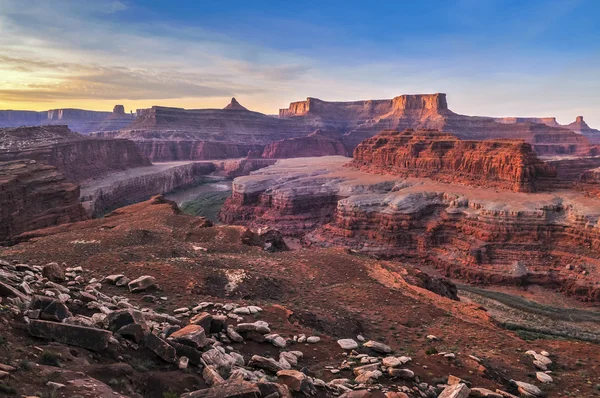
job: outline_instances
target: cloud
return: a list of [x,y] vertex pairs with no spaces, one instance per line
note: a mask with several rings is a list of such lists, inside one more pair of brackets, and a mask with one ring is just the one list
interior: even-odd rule
[[59,1],[51,6],[44,2],[35,2],[27,9],[14,7],[15,1],[0,0],[0,93],[4,101],[36,102],[57,101],[63,99],[99,99],[160,100],[182,98],[206,98],[263,93],[266,87],[280,86],[281,82],[297,79],[310,69],[304,61],[287,54],[238,41],[194,27],[184,26],[175,27],[162,24],[124,24],[115,22],[111,17],[97,18],[98,15],[117,13],[128,9],[127,5],[117,1],[109,3],[100,2],[84,7],[79,3]]

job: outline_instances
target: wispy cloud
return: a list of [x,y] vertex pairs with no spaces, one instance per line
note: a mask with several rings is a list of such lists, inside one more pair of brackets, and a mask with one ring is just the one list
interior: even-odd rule
[[[47,0],[0,0],[0,107],[54,107],[86,101],[110,109],[110,102],[119,99],[134,101],[130,106],[167,103],[176,106],[179,100],[191,107],[224,105],[225,97],[236,96],[249,108],[271,113],[291,101],[313,96],[334,100],[354,100],[372,98],[388,98],[405,93],[448,92],[450,108],[462,113],[489,115],[557,116],[565,123],[581,112],[592,124],[600,127],[600,78],[597,65],[600,59],[597,49],[591,48],[587,55],[566,49],[562,54],[543,46],[527,49],[524,43],[531,43],[554,32],[554,27],[583,0],[566,0],[525,2],[523,11],[511,8],[507,14],[498,17],[497,12],[506,2],[499,0],[484,2],[472,0],[440,1],[438,9],[432,12],[445,19],[445,28],[436,32],[435,23],[429,24],[430,13],[422,17],[424,23],[403,13],[405,6],[398,4],[402,18],[398,19],[392,13],[377,15],[367,3],[368,16],[356,11],[346,16],[352,23],[331,20],[326,13],[338,14],[339,10],[324,5],[306,18],[296,18],[298,11],[277,17],[255,14],[238,24],[178,22],[156,15],[152,18],[138,17],[148,12],[141,1],[127,0],[103,1]],[[367,21],[369,17],[384,17],[385,21]]]
[[290,55],[236,41],[220,34],[212,34],[199,28],[141,24],[121,25],[109,19],[97,18],[98,15],[127,12],[127,5],[118,1],[107,3],[99,2],[86,6],[66,7],[74,2],[33,2],[31,8],[16,7],[12,0],[0,0],[0,69],[5,78],[0,77],[0,96],[7,101],[39,102],[58,101],[62,99],[99,99],[157,100],[180,98],[202,98],[257,94],[265,91],[265,87],[279,86],[281,82],[297,79],[310,69],[308,65]]

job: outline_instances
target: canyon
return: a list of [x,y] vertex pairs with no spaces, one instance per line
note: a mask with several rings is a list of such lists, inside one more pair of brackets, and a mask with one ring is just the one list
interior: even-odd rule
[[394,257],[419,264],[428,264],[442,270],[447,275],[473,282],[497,284],[537,284],[557,289],[585,300],[598,300],[600,296],[598,268],[600,202],[581,193],[570,190],[533,193],[513,192],[492,187],[470,186],[459,181],[441,182],[425,178],[401,177],[391,174],[372,174],[353,168],[349,158],[339,157],[279,160],[277,164],[234,180],[232,196],[227,200],[220,215],[223,222],[253,226],[269,225],[289,236],[300,238],[308,245],[344,247],[377,256]]

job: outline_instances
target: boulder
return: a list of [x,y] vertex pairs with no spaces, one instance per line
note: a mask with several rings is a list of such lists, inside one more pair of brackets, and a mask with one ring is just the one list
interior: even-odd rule
[[168,339],[186,345],[196,348],[200,348],[206,345],[206,335],[204,329],[198,325],[191,324],[186,326],[181,329],[176,331],[169,336]]
[[55,321],[60,322],[67,318],[72,317],[71,313],[66,305],[58,300],[50,297],[44,296],[39,296],[35,295],[29,305],[29,310],[40,310],[40,318],[44,320]]
[[214,348],[207,351],[202,354],[202,358],[206,364],[214,366],[218,369],[229,371],[236,362],[235,358],[230,355],[219,350],[219,349]]
[[159,337],[151,333],[147,333],[144,338],[143,344],[152,351],[158,356],[165,361],[173,364],[176,360],[176,352],[175,348],[170,345],[165,341]]
[[458,384],[447,386],[437,398],[468,398],[470,394],[470,390],[466,384]]
[[225,381],[220,375],[214,366],[210,365],[207,365],[203,370],[202,375],[206,383],[210,386],[214,386],[216,385],[223,384]]
[[277,379],[281,384],[285,384],[291,391],[301,392],[307,395],[314,395],[315,389],[309,378],[303,373],[296,370],[280,370],[277,374]]
[[529,383],[518,381],[513,381],[517,388],[520,394],[525,397],[539,397],[543,396],[543,394],[541,390],[536,386]]
[[272,358],[268,358],[257,355],[253,355],[249,364],[251,366],[270,371],[276,373],[281,370],[283,370],[281,364],[277,361]]
[[133,341],[137,344],[141,343],[144,339],[145,331],[143,327],[139,324],[134,323],[123,326],[115,332],[115,333],[125,338]]
[[100,351],[106,349],[112,336],[111,332],[105,330],[75,325],[72,325],[41,320],[31,320],[29,326],[29,333],[33,336],[57,341],[65,344],[77,346],[95,351]]
[[388,371],[389,375],[395,377],[399,377],[403,379],[412,379],[415,377],[415,373],[412,370],[406,369],[389,368]]
[[210,334],[211,328],[211,323],[213,318],[212,315],[206,312],[202,312],[193,316],[190,320],[190,324],[198,325],[202,327],[204,330],[209,332]]
[[235,342],[236,342],[240,343],[244,341],[244,339],[240,334],[236,332],[235,328],[231,325],[230,324],[227,328],[226,333],[228,338]]
[[129,290],[133,293],[145,291],[145,290],[157,287],[156,283],[156,279],[152,276],[145,275],[138,278],[134,280],[129,282],[128,285]]
[[553,381],[552,377],[549,375],[543,372],[536,372],[536,377],[540,382],[545,383],[552,383]]
[[139,311],[128,308],[111,312],[107,317],[106,322],[110,331],[116,332],[124,326],[132,324],[136,324],[140,326],[143,330],[147,330],[147,326],[145,318],[143,313]]
[[46,278],[52,281],[57,282],[61,282],[65,281],[65,274],[62,266],[55,262],[52,262],[45,265],[42,270],[42,275]]
[[363,344],[364,347],[367,347],[377,352],[381,353],[388,354],[392,352],[391,348],[389,346],[382,343],[371,340]]
[[172,346],[176,350],[176,354],[181,357],[187,357],[190,363],[197,365],[202,365],[202,352],[190,346],[178,343],[174,341],[167,340],[168,344]]
[[257,321],[253,323],[241,323],[237,325],[236,330],[238,333],[251,332],[257,332],[263,334],[270,333],[270,329],[268,323],[261,321]]
[[354,350],[358,348],[358,344],[355,340],[351,339],[338,339],[337,342],[343,350]]

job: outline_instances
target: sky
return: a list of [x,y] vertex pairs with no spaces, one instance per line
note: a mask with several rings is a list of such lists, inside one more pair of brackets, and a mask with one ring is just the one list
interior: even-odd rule
[[123,104],[127,110],[158,105],[188,108],[223,108],[232,97],[251,110],[274,114],[291,102],[313,97],[334,101],[392,98],[397,95],[446,92],[450,109],[461,114],[492,116],[556,116],[561,123],[569,123],[581,114],[590,125],[600,128],[600,0],[463,0],[379,1],[329,0],[293,2],[264,0],[246,1],[72,0],[0,0],[0,109],[23,109],[42,110],[67,107],[110,111],[114,104]]

